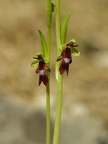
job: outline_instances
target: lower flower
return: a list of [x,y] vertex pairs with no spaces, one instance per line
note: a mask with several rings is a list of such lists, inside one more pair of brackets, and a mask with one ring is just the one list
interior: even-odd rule
[[43,83],[46,87],[48,83],[48,76],[47,72],[50,72],[50,69],[49,68],[42,57],[39,55],[38,57],[34,57],[34,58],[39,60],[38,66],[36,70],[36,73],[39,73],[39,87],[42,82],[43,82]]

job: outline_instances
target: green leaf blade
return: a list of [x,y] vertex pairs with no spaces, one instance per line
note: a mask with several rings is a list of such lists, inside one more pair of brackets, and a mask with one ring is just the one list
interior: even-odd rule
[[66,42],[67,30],[69,20],[70,16],[71,13],[69,12],[65,17],[62,23],[61,28],[61,43],[64,44]]

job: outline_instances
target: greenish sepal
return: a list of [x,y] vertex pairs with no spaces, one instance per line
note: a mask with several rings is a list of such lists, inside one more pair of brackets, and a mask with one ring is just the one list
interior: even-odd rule
[[32,60],[31,67],[37,66],[39,61],[40,60],[34,60],[33,62]]
[[68,43],[72,43],[70,42],[75,43],[76,43],[76,40],[75,39],[71,39]]
[[72,47],[71,49],[72,55],[76,56],[80,56],[80,53],[76,48]]
[[39,52],[34,55],[38,56],[39,56],[39,55],[43,57],[42,53]]

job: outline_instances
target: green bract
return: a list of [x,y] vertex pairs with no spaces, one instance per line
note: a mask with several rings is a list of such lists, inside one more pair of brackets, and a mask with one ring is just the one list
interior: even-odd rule
[[47,53],[47,45],[46,40],[43,34],[39,29],[38,31],[40,35],[40,38],[42,51],[43,56],[45,57]]
[[67,30],[69,20],[70,16],[70,11],[65,17],[62,23],[61,28],[61,44],[64,44],[66,42]]

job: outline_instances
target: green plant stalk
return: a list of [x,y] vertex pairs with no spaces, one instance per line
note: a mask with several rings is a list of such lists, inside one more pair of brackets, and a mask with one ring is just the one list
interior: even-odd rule
[[[63,79],[58,70],[59,70],[60,63],[58,62],[56,62],[56,70],[55,74],[56,72],[57,87],[57,102],[56,113],[55,126],[54,131],[53,144],[57,144],[59,143],[60,133],[60,125],[61,121],[62,105],[62,97],[63,93],[62,95],[63,91]],[[56,59],[60,54],[61,53],[59,49],[61,45],[61,41],[60,30],[60,0],[56,0],[56,36],[57,46]]]
[[[48,73],[49,82],[47,86],[46,87],[46,144],[50,144],[50,73]],[[51,29],[49,26],[48,31],[48,49],[51,49],[50,48],[51,44],[50,39],[51,41]],[[48,56],[47,58],[49,62],[48,65],[50,68],[50,50],[48,50],[48,54],[47,52]]]
[[[50,79],[49,82],[47,86],[46,87],[46,144],[50,144]],[[49,75],[49,80],[50,78],[50,73]]]
[[55,124],[54,131],[53,144],[58,144],[59,143],[60,133],[60,126],[61,120],[62,106],[62,88],[63,90],[62,85],[62,76],[58,76],[59,81],[57,81],[57,102],[56,115]]
[[[50,144],[50,72],[48,75],[49,81],[48,85],[46,87],[46,144]],[[49,63],[48,64],[49,68],[50,66],[50,56],[51,42],[51,23],[52,13],[51,0],[47,0],[47,25],[48,29],[47,40],[47,48],[46,52],[47,50],[46,55],[47,59]]]

